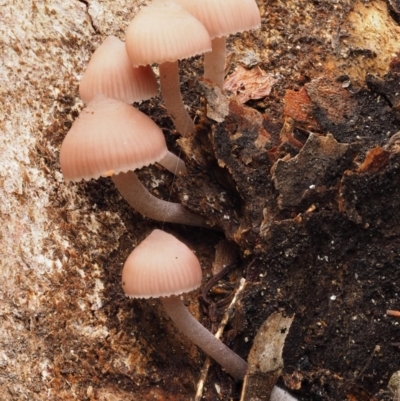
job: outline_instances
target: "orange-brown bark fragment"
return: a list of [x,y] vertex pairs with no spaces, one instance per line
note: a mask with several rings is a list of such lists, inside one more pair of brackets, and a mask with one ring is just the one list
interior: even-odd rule
[[355,113],[357,106],[357,101],[353,99],[350,92],[342,87],[342,83],[330,77],[324,76],[323,77],[316,79],[305,85],[306,90],[313,104],[318,110],[319,114],[324,114],[325,118],[336,124],[339,124],[344,122]]
[[306,91],[304,87],[299,91],[287,90],[285,94],[284,101],[284,113],[285,117],[289,117],[293,119],[296,123],[296,124],[305,129],[315,131],[319,131],[320,127],[318,123],[313,115],[313,110],[311,100]]
[[390,152],[384,150],[378,146],[369,151],[364,161],[358,170],[359,173],[370,172],[378,172],[386,167],[390,156]]

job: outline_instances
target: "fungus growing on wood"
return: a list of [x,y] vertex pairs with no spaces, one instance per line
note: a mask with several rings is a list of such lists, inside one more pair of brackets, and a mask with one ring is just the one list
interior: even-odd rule
[[111,35],[106,38],[93,54],[82,78],[79,87],[80,96],[85,103],[89,103],[96,94],[103,94],[108,97],[130,103],[146,100],[157,95],[157,82],[154,73],[149,65],[133,68],[127,55],[124,43],[116,37]]
[[155,220],[197,226],[206,227],[204,219],[186,210],[181,204],[168,202],[155,197],[141,184],[133,170],[138,169],[156,162],[170,166],[178,160],[177,172],[186,172],[184,162],[168,151],[162,131],[149,117],[126,103],[100,95],[97,95],[82,112],[71,128],[63,142],[60,153],[60,161],[62,173],[67,181],[74,181],[96,179],[102,176],[111,176],[120,193],[133,208],[142,214]]
[[169,0],[156,0],[146,7],[142,8],[130,24],[126,32],[126,49],[131,62],[134,67],[151,64],[158,63],[162,96],[167,110],[177,130],[184,136],[194,131],[194,124],[184,106],[180,90],[178,63],[179,59],[188,58],[211,51],[211,40],[205,27],[195,18],[180,6]]
[[212,40],[212,51],[204,55],[204,77],[217,84],[222,90],[224,79],[225,60],[226,44],[226,37],[231,34],[259,28],[261,24],[261,20],[258,6],[254,0],[204,0],[200,1],[194,0],[174,0],[178,3],[199,20],[207,29]]
[[247,363],[218,339],[192,316],[184,305],[179,295],[199,287],[201,283],[202,273],[199,261],[192,251],[184,244],[171,235],[159,230],[155,230],[132,251],[124,265],[122,273],[122,284],[125,294],[134,298],[160,298],[167,313],[178,328],[183,333],[206,353],[223,367],[229,374],[238,379],[243,379],[247,369]]

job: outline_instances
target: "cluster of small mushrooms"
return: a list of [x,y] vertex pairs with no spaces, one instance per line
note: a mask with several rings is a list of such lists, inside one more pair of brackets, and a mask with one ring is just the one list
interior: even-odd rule
[[[205,219],[186,210],[181,204],[168,202],[155,198],[141,183],[133,171],[156,162],[174,174],[186,174],[185,161],[168,151],[162,130],[146,115],[133,107],[132,103],[148,99],[157,95],[157,79],[150,65],[157,63],[163,102],[178,132],[184,137],[194,132],[195,126],[184,106],[180,90],[178,70],[178,60],[204,54],[204,76],[222,89],[224,77],[225,51],[225,39],[227,35],[259,27],[261,22],[258,7],[254,0],[154,0],[147,6],[142,8],[130,24],[126,32],[125,43],[110,35],[94,53],[81,80],[79,91],[81,98],[87,105],[82,111],[65,138],[61,148],[60,161],[62,172],[66,181],[78,181],[110,176],[122,196],[136,211],[155,220],[202,227],[207,227]],[[201,285],[202,271],[198,259],[188,247],[173,236],[160,230],[154,230],[129,256],[123,268],[122,285],[126,296],[140,298],[160,297],[168,314],[180,330],[217,362],[236,379],[243,379],[247,369],[247,363],[217,339],[190,314],[181,301],[180,294],[196,289]]]

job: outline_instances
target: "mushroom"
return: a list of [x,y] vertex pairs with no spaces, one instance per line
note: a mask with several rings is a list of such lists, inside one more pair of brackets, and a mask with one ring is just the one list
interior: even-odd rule
[[198,259],[190,249],[172,235],[159,230],[155,230],[132,251],[124,265],[122,273],[122,286],[126,295],[135,298],[160,298],[167,313],[179,330],[217,362],[230,374],[237,379],[243,379],[247,369],[247,363],[218,339],[191,315],[180,298],[180,294],[194,290],[200,286],[202,277],[202,271]]
[[226,36],[240,32],[260,27],[261,21],[259,10],[255,0],[174,0],[198,19],[207,29],[212,40],[212,51],[204,55],[204,77],[210,80],[216,84],[222,89],[224,80],[225,58],[226,46]]
[[101,93],[108,97],[131,103],[146,100],[157,95],[157,82],[154,73],[149,65],[133,68],[127,55],[124,43],[115,36],[109,35],[104,41],[96,50],[93,54],[82,78],[79,87],[80,96],[85,103],[89,103],[95,95]]
[[178,165],[174,168],[179,172],[185,172],[186,168],[183,161],[168,151],[162,131],[148,116],[122,101],[107,98],[103,95],[96,95],[75,121],[63,142],[60,153],[60,161],[62,173],[67,181],[74,181],[96,179],[102,176],[111,176],[120,193],[133,208],[142,214],[156,220],[196,226],[207,227],[203,218],[188,211],[181,204],[168,202],[155,197],[142,185],[133,171],[156,162],[171,167],[178,160]]
[[205,27],[195,18],[180,6],[172,1],[168,0],[155,0],[149,6],[142,8],[129,25],[126,32],[126,48],[133,67],[155,63],[159,63],[159,71],[162,96],[167,110],[177,130],[185,137],[195,130],[194,124],[185,108],[180,91],[178,60],[211,51],[211,40]]

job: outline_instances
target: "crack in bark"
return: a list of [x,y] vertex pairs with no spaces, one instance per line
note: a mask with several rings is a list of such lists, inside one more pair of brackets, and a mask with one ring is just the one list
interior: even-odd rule
[[97,27],[95,25],[92,16],[90,15],[89,8],[90,5],[88,0],[79,0],[77,1],[83,3],[86,7],[86,13],[89,19],[90,24],[92,27],[96,35],[101,33]]

